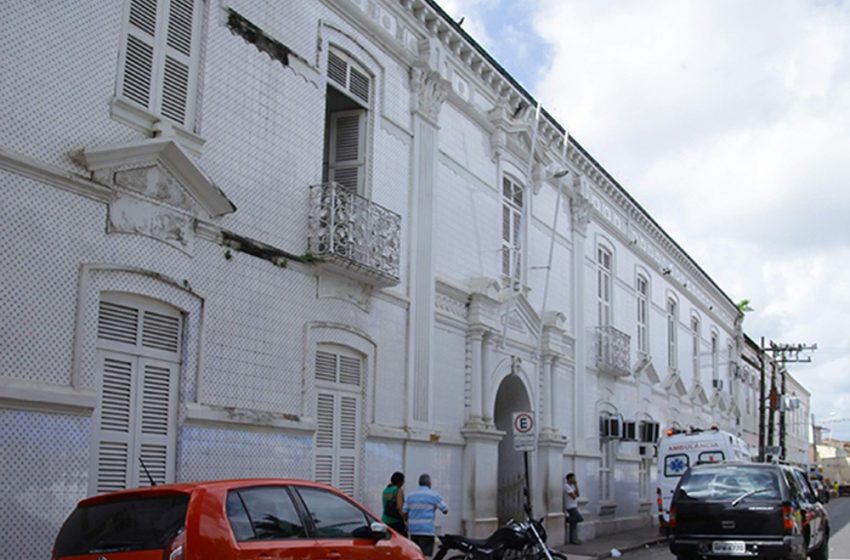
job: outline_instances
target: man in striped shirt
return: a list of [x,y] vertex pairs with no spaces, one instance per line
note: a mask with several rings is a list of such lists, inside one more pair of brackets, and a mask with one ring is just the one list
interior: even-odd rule
[[449,509],[439,494],[431,489],[431,478],[427,473],[419,476],[419,488],[406,495],[403,510],[408,516],[408,530],[411,540],[418,545],[424,554],[429,557],[433,552],[435,537],[435,515],[436,509],[440,509],[445,515]]

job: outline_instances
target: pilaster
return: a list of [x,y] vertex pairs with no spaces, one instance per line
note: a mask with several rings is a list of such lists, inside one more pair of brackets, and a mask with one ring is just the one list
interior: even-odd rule
[[498,469],[499,443],[505,435],[504,431],[492,429],[468,429],[462,431],[466,444],[464,450],[463,499],[462,509],[463,533],[470,537],[486,537],[498,528],[498,511],[497,507],[498,487]]
[[[572,267],[573,278],[571,295],[573,312],[571,316],[573,333],[581,333],[583,339],[586,331],[585,322],[585,269],[586,237],[591,214],[589,199],[585,196],[586,188],[577,177],[574,181],[570,199],[570,205],[573,236]],[[578,451],[586,451],[588,448],[586,435],[584,397],[586,389],[587,363],[587,344],[577,344],[575,350],[575,373],[573,377],[572,428],[571,440],[574,448]]]
[[435,293],[433,244],[434,200],[438,146],[438,122],[439,112],[447,96],[449,83],[435,70],[439,50],[430,42],[426,41],[419,47],[423,57],[411,67],[410,82],[412,98],[413,139],[412,186],[413,206],[411,225],[412,240],[411,253],[411,283],[412,301],[410,322],[412,366],[412,387],[409,395],[412,413],[410,420],[414,423],[425,423],[429,421],[430,411],[431,350],[433,333]]
[[566,437],[551,432],[547,434],[541,433],[538,439],[537,461],[539,472],[538,478],[542,490],[539,502],[541,505],[535,513],[538,517],[543,516],[550,543],[559,543],[564,542],[563,487],[563,479],[565,475],[563,456],[566,445]]
[[468,420],[468,427],[483,426],[483,409],[482,394],[483,372],[482,368],[483,362],[483,355],[484,331],[479,328],[474,328],[469,331],[470,357],[470,414]]

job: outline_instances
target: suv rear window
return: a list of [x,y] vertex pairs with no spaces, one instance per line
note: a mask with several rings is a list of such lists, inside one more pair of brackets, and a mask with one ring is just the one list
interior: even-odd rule
[[184,525],[189,496],[185,494],[175,494],[162,496],[124,499],[104,502],[77,508],[64,523],[56,540],[55,551],[58,556],[68,556],[99,553],[163,549]]
[[752,496],[753,500],[766,499],[781,499],[781,493],[778,476],[775,472],[766,469],[742,466],[719,465],[716,467],[691,470],[684,478],[679,489],[679,498],[707,501],[731,501],[739,498]]

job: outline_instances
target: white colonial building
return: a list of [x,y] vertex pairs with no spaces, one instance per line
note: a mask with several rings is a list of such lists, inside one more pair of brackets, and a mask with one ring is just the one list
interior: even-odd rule
[[742,351],[741,314],[731,300],[577,141],[431,0],[103,0],[65,6],[14,0],[3,4],[0,178],[4,266],[0,272],[0,472],[9,497],[0,514],[3,557],[46,557],[61,522],[84,496],[145,483],[141,460],[158,481],[265,476],[312,478],[332,483],[378,511],[380,491],[394,470],[429,474],[451,507],[439,530],[483,535],[516,513],[525,468],[511,441],[512,412],[534,411],[538,437],[529,461],[534,513],[546,516],[553,542],[563,540],[561,483],[565,472],[576,471],[582,491],[585,538],[651,522],[654,493],[653,442],[664,427],[715,424],[735,432],[750,411],[738,364]]

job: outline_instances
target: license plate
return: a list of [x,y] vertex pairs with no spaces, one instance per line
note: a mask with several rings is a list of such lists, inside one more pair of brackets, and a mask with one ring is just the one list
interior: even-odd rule
[[744,541],[713,541],[712,546],[712,552],[718,554],[746,554],[746,546]]

